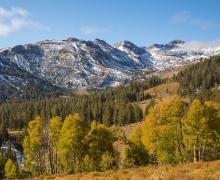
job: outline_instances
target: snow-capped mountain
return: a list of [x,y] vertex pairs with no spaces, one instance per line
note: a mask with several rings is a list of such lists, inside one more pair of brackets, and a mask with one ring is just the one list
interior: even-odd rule
[[200,47],[199,45],[197,46],[192,46],[190,43],[179,40],[175,40],[163,45],[155,44],[149,47],[145,48],[151,55],[151,60],[153,63],[155,68],[161,70],[171,69],[187,64],[195,63],[199,61],[202,58],[208,58],[215,55],[220,55],[220,46],[206,46]]
[[53,96],[55,93],[60,94],[62,93],[63,89],[57,87],[53,85],[49,82],[36,77],[27,71],[20,68],[16,64],[12,62],[4,56],[0,54],[0,103],[6,101],[13,99],[17,99],[24,98],[28,99],[37,98],[48,96]]
[[[220,47],[198,47],[190,48],[187,46],[187,42],[176,40],[164,45],[160,44],[155,44],[148,47],[139,47],[128,41],[123,41],[112,46],[102,40],[96,39],[93,41],[86,41],[73,38],[69,38],[65,40],[47,40],[36,43],[24,45],[20,45],[10,48],[5,48],[0,51],[0,66],[2,70],[6,70],[8,65],[16,66],[20,71],[27,72],[35,78],[45,81],[56,86],[73,89],[80,88],[100,88],[119,85],[121,83],[125,83],[133,79],[141,79],[145,78],[144,73],[145,71],[154,70],[161,70],[172,69],[185,64],[197,62],[201,58],[206,58],[211,56],[220,54]],[[4,72],[0,72],[0,84],[4,79]]]

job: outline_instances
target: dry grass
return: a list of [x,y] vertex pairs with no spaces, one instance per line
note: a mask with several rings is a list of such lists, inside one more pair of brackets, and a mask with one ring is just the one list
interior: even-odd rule
[[145,94],[148,94],[155,98],[155,101],[164,100],[164,101],[168,100],[177,95],[179,86],[179,83],[177,82],[167,82],[169,83],[165,83],[155,87],[149,89],[145,91]]
[[120,127],[121,130],[127,138],[128,137],[131,135],[133,128],[138,127],[136,126],[141,126],[143,122],[136,122],[138,123],[133,123],[126,125]]
[[[145,95],[149,94],[155,101],[156,102],[163,100],[163,101],[167,101],[174,97],[175,95],[176,97],[178,93],[179,83],[177,82],[169,82],[162,84],[158,86],[154,87],[144,91]],[[138,104],[142,109],[144,111],[151,101],[151,99],[149,99],[142,101],[138,102]]]
[[[179,83],[177,82],[168,82],[163,84],[162,84],[158,86],[154,87],[144,91],[145,95],[149,94],[154,100],[156,103],[160,101],[165,101],[165,102],[169,101],[176,96],[178,96]],[[149,100],[146,100],[138,102],[138,104],[143,110],[144,111],[151,101],[151,99],[147,99]],[[185,97],[181,99],[187,102],[189,102],[189,98]]]
[[12,130],[14,131],[10,130],[12,131],[8,131],[9,135],[14,136],[19,136],[23,134],[24,133],[20,130]]
[[177,75],[178,73],[179,72],[187,68],[192,66],[194,64],[188,64],[178,67],[174,68],[176,69],[167,70],[159,72],[157,71],[156,71],[151,74],[158,76],[163,79],[169,79],[173,77],[173,75]]
[[73,175],[60,175],[62,174],[57,175],[37,178],[34,179],[46,179],[69,180],[149,180],[186,180],[219,180],[220,178],[220,161],[212,161],[214,162],[210,162],[191,164],[181,164],[173,166],[171,165],[166,165],[159,167],[153,166],[143,167],[128,169],[121,169],[116,171],[98,172],[84,173],[80,173]]

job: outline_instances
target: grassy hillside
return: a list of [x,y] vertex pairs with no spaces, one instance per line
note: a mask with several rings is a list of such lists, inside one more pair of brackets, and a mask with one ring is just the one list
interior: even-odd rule
[[212,161],[214,162],[210,162],[191,164],[179,164],[174,166],[170,165],[161,166],[161,167],[154,166],[142,167],[127,169],[123,169],[115,171],[100,172],[84,173],[80,173],[73,175],[66,175],[68,176],[58,175],[50,176],[35,178],[36,179],[59,179],[70,180],[68,179],[75,180],[131,180],[164,179],[173,179],[196,180],[207,179],[211,180],[214,179],[219,180],[220,178],[220,161]]
[[141,101],[138,102],[139,106],[141,107],[143,111],[153,102],[156,103],[162,100],[164,101],[168,101],[174,97],[178,95],[179,85],[179,84],[180,83],[171,81],[172,82],[167,82],[149,89],[145,90],[144,93],[145,97],[146,95],[150,95],[150,97],[152,98]]
[[152,97],[154,97],[156,102],[160,100],[168,100],[172,98],[173,96],[177,95],[179,86],[179,83],[177,82],[169,82],[162,84],[153,88],[151,88],[147,90],[143,93],[148,94]]

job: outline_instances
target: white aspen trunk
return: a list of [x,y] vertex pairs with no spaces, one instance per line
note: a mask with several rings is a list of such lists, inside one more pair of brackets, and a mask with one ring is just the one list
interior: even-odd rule
[[196,141],[195,139],[194,148],[193,146],[193,151],[194,163],[198,162],[197,161],[196,152]]

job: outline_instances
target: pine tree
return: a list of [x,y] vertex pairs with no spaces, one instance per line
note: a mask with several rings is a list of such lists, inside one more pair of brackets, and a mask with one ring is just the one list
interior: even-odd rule
[[3,156],[1,150],[0,152],[0,179],[3,179],[4,175],[5,161],[4,157]]

